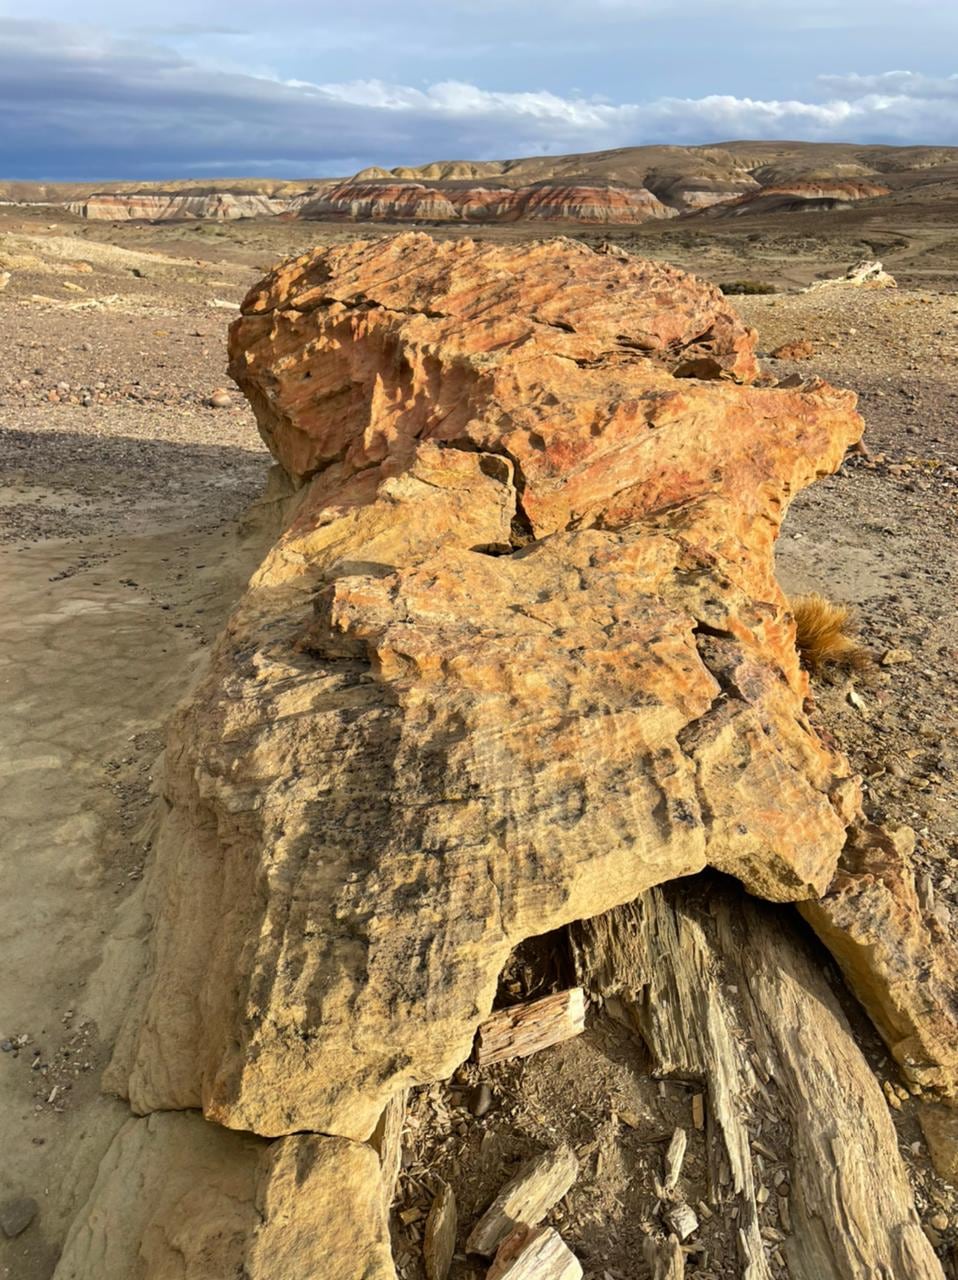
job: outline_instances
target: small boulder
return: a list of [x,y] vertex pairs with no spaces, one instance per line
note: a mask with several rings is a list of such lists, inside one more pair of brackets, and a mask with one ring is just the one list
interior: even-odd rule
[[782,344],[769,353],[773,359],[801,360],[811,359],[815,353],[812,344],[807,340],[797,340]]

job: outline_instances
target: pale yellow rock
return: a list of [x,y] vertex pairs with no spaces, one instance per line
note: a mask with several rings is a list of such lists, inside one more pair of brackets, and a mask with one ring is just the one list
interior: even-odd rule
[[918,1109],[918,1118],[934,1167],[941,1177],[952,1183],[958,1182],[958,1111],[955,1107],[932,1103],[924,1103]]
[[106,1152],[90,1197],[73,1222],[54,1280],[236,1280],[302,1280],[313,1276],[341,1280],[395,1280],[377,1155],[369,1146],[307,1134],[270,1143],[206,1123],[197,1113],[171,1113],[127,1122]]
[[377,1154],[371,1147],[343,1139],[303,1134],[271,1144],[262,1162],[257,1183],[256,1207],[261,1219],[248,1246],[246,1273],[250,1280],[304,1280],[312,1276],[341,1280],[395,1280]]
[[221,1280],[240,1274],[257,1218],[254,1200],[257,1171],[266,1143],[249,1135],[233,1133],[208,1124],[197,1113],[178,1113],[128,1121],[120,1130],[102,1160],[89,1200],[74,1220],[53,1280]]

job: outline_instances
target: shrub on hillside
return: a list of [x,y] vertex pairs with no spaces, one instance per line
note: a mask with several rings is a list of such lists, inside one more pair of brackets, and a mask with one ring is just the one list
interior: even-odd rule
[[775,286],[764,282],[744,280],[722,283],[719,287],[724,295],[758,295],[773,294],[777,292]]

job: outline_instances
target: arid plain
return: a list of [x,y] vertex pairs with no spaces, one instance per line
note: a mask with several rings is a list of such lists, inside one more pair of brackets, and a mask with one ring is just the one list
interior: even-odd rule
[[[225,373],[226,330],[246,292],[276,261],[324,245],[393,234],[408,225],[257,217],[233,221],[92,221],[48,205],[11,204],[0,208],[0,318],[8,357],[0,374],[0,623],[5,709],[0,761],[5,854],[0,873],[0,1040],[0,1200],[36,1200],[31,1226],[0,1244],[0,1274],[15,1280],[47,1280],[128,1108],[100,1088],[148,928],[140,891],[157,826],[156,768],[165,726],[273,535],[267,454],[247,403]],[[936,184],[830,208],[756,210],[740,216],[655,219],[629,226],[527,223],[419,226],[440,239],[468,235],[502,244],[559,234],[619,253],[675,264],[717,284],[750,281],[770,290],[731,298],[742,318],[758,330],[761,365],[776,380],[817,376],[858,393],[866,447],[794,500],[776,551],[777,572],[787,592],[815,591],[855,606],[870,668],[815,679],[810,713],[819,732],[846,752],[863,779],[866,815],[916,832],[914,860],[922,904],[952,936],[958,916],[958,700],[954,689],[958,649],[958,181],[948,168]],[[615,1023],[599,1023],[580,1037],[518,1065],[475,1069],[419,1093],[410,1107],[393,1249],[401,1276],[420,1277],[420,1237],[434,1171],[459,1175],[460,1214],[477,1213],[517,1160],[561,1139],[573,1146],[585,1172],[553,1221],[594,1280],[631,1278],[648,1206],[636,1188],[653,1182],[665,1139],[688,1113],[690,1088],[635,1075]],[[934,1169],[914,1097],[831,965],[825,971],[886,1094],[923,1227],[948,1276],[958,1275],[957,1180]],[[702,1278],[737,1275],[728,1232],[703,1216],[689,1273]],[[888,289],[804,287],[876,258],[898,282]],[[533,950],[518,956],[512,979],[524,993],[548,987],[547,962]],[[693,1130],[685,1174],[693,1203],[704,1198],[707,1173],[701,1135]],[[771,1124],[762,1139],[771,1181],[782,1136]],[[481,1274],[458,1253],[451,1273],[458,1280]],[[472,1105],[485,1086],[492,1105]]]

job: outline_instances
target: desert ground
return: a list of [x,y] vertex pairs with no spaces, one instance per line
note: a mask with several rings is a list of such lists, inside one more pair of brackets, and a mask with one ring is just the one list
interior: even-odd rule
[[[11,1239],[0,1234],[0,1274],[13,1280],[45,1280],[52,1275],[69,1222],[90,1191],[99,1160],[129,1111],[98,1088],[146,930],[139,890],[155,822],[154,775],[169,711],[184,694],[268,537],[268,512],[262,503],[270,462],[249,409],[224,375],[226,330],[246,289],[276,260],[321,243],[391,230],[273,220],[163,226],[91,224],[37,210],[6,209],[0,217],[0,271],[11,272],[0,305],[7,360],[0,375],[0,660],[4,677],[0,761],[4,854],[0,869],[0,1205],[30,1197],[38,1206],[29,1226]],[[958,221],[918,210],[893,222],[859,210],[688,230],[675,224],[570,234],[676,264],[714,281],[763,281],[779,291],[734,301],[758,332],[766,369],[777,378],[815,374],[859,392],[868,448],[794,501],[778,550],[779,576],[789,592],[817,591],[854,606],[873,665],[865,672],[816,680],[814,715],[864,775],[869,815],[916,829],[921,893],[949,928],[958,912],[958,809],[955,666],[958,655]],[[469,1164],[461,1212],[480,1206],[504,1169],[547,1137],[568,1139],[589,1171],[566,1209],[565,1236],[594,1280],[628,1280],[638,1227],[623,1226],[604,1253],[595,1247],[595,1227],[624,1205],[641,1217],[635,1186],[690,1103],[689,1090],[635,1077],[612,1028],[600,1026],[518,1067],[468,1068],[459,1080],[422,1092],[412,1110],[410,1155],[400,1182],[399,1273],[418,1278],[422,1210],[429,1200],[426,1170]],[[898,1098],[896,1068],[850,998],[841,994],[874,1069],[898,1102],[893,1115],[925,1228],[950,1274],[958,1275],[958,1192],[933,1172],[911,1097]],[[799,291],[802,286],[874,256],[898,279],[898,289]],[[694,1276],[732,1276],[731,1262],[712,1251],[705,1222]],[[532,951],[511,977],[526,992],[544,981]],[[807,359],[771,358],[780,344],[808,341]],[[694,1132],[688,1166],[693,1177],[701,1154]],[[530,234],[519,228],[495,228],[498,238]],[[457,1260],[456,1280],[477,1274]]]

